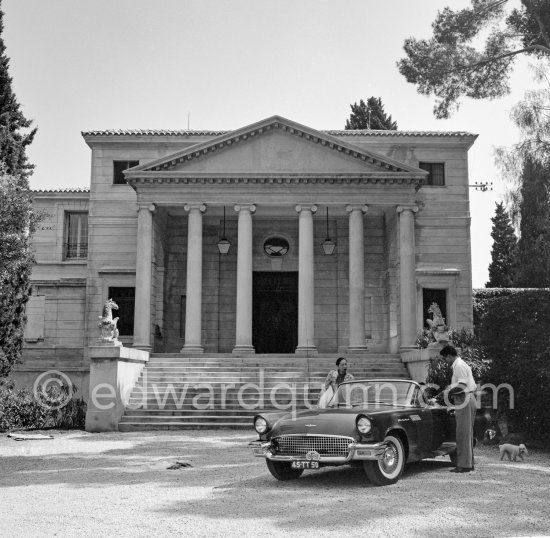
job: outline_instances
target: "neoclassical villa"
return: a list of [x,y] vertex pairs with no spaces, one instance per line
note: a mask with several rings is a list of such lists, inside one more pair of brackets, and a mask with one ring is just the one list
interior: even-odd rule
[[437,302],[448,325],[456,329],[472,326],[472,299],[468,178],[468,151],[477,136],[464,132],[360,131],[319,131],[277,116],[231,131],[89,131],[81,134],[92,153],[90,190],[35,191],[34,204],[46,214],[34,238],[37,262],[33,272],[33,294],[29,303],[23,362],[15,374],[29,382],[44,368],[60,368],[84,387],[89,370],[89,348],[98,338],[98,317],[107,298],[117,303],[119,338],[123,345],[156,353],[198,357],[294,356],[300,358],[355,356],[354,362],[375,353],[400,355],[415,347],[417,335],[424,325],[430,303]]

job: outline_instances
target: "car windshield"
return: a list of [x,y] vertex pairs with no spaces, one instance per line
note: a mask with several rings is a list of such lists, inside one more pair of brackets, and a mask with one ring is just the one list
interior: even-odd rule
[[358,381],[341,384],[338,389],[333,399],[330,403],[330,407],[375,407],[383,405],[390,405],[400,407],[418,406],[419,391],[418,386],[410,381],[388,380],[379,380],[377,381]]

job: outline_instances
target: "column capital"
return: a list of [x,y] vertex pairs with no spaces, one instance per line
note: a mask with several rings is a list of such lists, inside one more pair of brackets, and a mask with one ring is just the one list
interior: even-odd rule
[[359,210],[363,212],[361,213],[366,213],[368,210],[368,206],[364,204],[349,204],[347,205],[346,206],[346,211],[350,212]]
[[205,213],[207,208],[205,204],[185,204],[184,209],[185,211],[198,210],[202,213]]
[[419,206],[416,204],[403,204],[396,207],[396,212],[399,214],[403,212],[404,211],[411,211],[416,214],[419,210]]
[[156,209],[156,205],[152,203],[139,203],[137,204],[136,205],[136,211],[138,212],[143,209],[149,210],[152,213],[154,213]]
[[256,205],[254,204],[239,204],[234,206],[234,211],[238,213],[242,210],[246,211],[247,210],[251,212],[249,213],[254,213],[256,210]]
[[314,204],[301,204],[295,206],[295,210],[299,213],[303,211],[311,211],[309,212],[314,213],[318,210],[318,206]]

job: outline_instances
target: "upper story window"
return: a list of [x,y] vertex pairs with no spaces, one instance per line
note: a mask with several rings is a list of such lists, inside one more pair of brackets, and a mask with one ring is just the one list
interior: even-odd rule
[[128,169],[133,167],[139,165],[139,161],[135,160],[131,161],[126,160],[122,161],[113,161],[113,184],[127,184],[125,180],[123,172]]
[[445,186],[445,176],[444,163],[437,163],[419,162],[419,168],[428,171],[429,175],[426,181],[425,185],[436,186]]
[[65,215],[64,253],[64,259],[83,259],[87,258],[88,252],[88,212],[67,212]]

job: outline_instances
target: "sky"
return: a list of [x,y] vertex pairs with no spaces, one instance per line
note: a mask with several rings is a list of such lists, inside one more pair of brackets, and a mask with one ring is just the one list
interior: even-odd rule
[[30,183],[34,190],[89,186],[91,153],[80,132],[97,129],[180,129],[233,130],[277,114],[318,130],[343,129],[352,103],[372,96],[381,97],[387,112],[397,121],[400,130],[466,131],[480,135],[469,153],[469,182],[493,182],[492,192],[471,191],[473,287],[484,287],[491,258],[491,232],[495,203],[502,200],[507,189],[494,162],[494,148],[517,143],[519,135],[508,117],[512,107],[533,84],[528,60],[520,60],[511,79],[511,95],[494,101],[465,100],[450,120],[436,120],[432,113],[435,99],[421,95],[399,73],[395,63],[404,56],[402,45],[406,37],[429,38],[434,15],[447,4],[455,9],[470,5],[469,0],[225,0],[1,0],[4,13],[4,39],[15,93],[26,117],[33,120],[39,131],[27,154],[36,168]]

